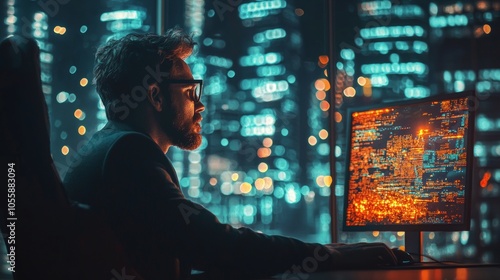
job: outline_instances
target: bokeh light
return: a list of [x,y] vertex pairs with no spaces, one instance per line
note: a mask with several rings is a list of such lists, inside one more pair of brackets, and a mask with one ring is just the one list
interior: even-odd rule
[[330,88],[330,84],[328,80],[324,78],[320,78],[322,79],[317,79],[315,82],[315,86],[316,90],[320,91],[328,91]]
[[325,140],[328,136],[328,131],[326,129],[322,129],[319,133],[319,137],[323,140]]
[[249,194],[252,189],[252,185],[247,182],[243,182],[240,186],[240,192],[244,194]]
[[361,77],[358,77],[357,81],[360,86],[365,86],[366,82],[367,79],[365,77],[359,76]]
[[310,136],[308,139],[308,141],[309,145],[313,146],[317,144],[317,138],[313,136]]
[[263,146],[269,148],[273,145],[273,140],[271,138],[267,137],[263,139]]
[[339,123],[341,122],[343,118],[341,113],[339,112],[335,112],[335,120],[338,124]]
[[257,178],[254,183],[257,190],[263,190],[265,186],[265,180],[262,178]]
[[82,125],[83,126],[79,126],[78,131],[78,132],[80,135],[84,135],[86,132],[86,127]]
[[257,150],[257,154],[259,158],[265,158],[270,156],[272,152],[273,151],[269,148],[267,148],[263,147],[265,148],[260,148]]
[[330,187],[333,181],[333,178],[330,176],[324,176],[323,179],[324,185],[328,187]]
[[88,79],[86,78],[82,78],[80,81],[80,86],[84,87],[87,86],[88,82]]
[[323,55],[319,56],[319,62],[322,64],[327,64],[329,61],[329,57],[326,55]]
[[237,181],[239,178],[239,174],[237,173],[233,173],[231,176],[231,178],[233,181]]
[[209,183],[210,185],[215,186],[217,184],[218,180],[216,178],[212,177],[211,179],[210,177]]
[[258,170],[263,173],[267,171],[268,170],[268,166],[267,164],[262,162],[262,164],[261,162],[258,166]]
[[316,93],[316,98],[321,101],[322,99],[323,101],[326,97],[326,92],[322,90],[318,90]]
[[352,87],[347,87],[343,92],[346,97],[354,97],[356,93],[356,90]]
[[329,102],[328,102],[324,100],[320,102],[320,108],[321,110],[326,112],[327,111],[330,109],[330,105]]
[[84,115],[83,111],[80,109],[76,109],[74,112],[74,117],[78,119],[82,119]]
[[482,28],[485,34],[490,34],[491,30],[491,26],[488,24],[484,24]]
[[66,28],[64,27],[59,26],[55,26],[53,30],[54,32],[55,33],[60,35],[64,35],[66,32]]

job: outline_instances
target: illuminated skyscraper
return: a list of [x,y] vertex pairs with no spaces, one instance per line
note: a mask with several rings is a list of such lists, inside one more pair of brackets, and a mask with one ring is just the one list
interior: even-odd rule
[[0,37],[2,38],[6,36],[14,34],[18,27],[16,25],[17,20],[18,22],[18,18],[16,15],[16,11],[15,0],[12,0],[8,1],[2,1],[2,5],[5,5],[6,9],[6,13],[2,13],[2,17],[3,21],[2,26],[5,27],[1,29]]
[[[395,2],[384,0],[380,1],[360,1],[358,6],[359,26],[359,32],[355,39],[355,51],[359,53],[356,60],[360,68],[360,75],[369,79],[371,86],[371,99],[395,100],[403,98],[419,98],[431,95],[428,83],[430,70],[428,66],[428,45],[427,40],[429,31],[425,1]],[[348,58],[341,53],[343,60]]]
[[456,1],[447,1],[438,3],[431,2],[429,6],[431,34],[430,38],[432,49],[432,59],[436,61],[437,83],[441,92],[452,92],[475,89],[480,96],[490,95],[491,93],[500,92],[500,78],[499,63],[493,58],[500,40],[496,28],[500,10],[500,3],[492,3],[484,1],[474,1],[467,3]]
[[[193,73],[204,78],[204,96],[202,100],[206,107],[203,123],[204,142],[201,148],[201,156],[190,154],[188,161],[175,167],[180,171],[181,185],[186,188],[187,195],[201,202],[216,214],[221,221],[237,225],[247,225],[270,232],[275,227],[288,233],[298,227],[291,219],[297,219],[296,212],[303,212],[305,195],[311,197],[310,186],[304,186],[299,160],[301,138],[305,137],[300,131],[298,116],[300,112],[298,101],[299,90],[297,74],[301,66],[300,52],[302,43],[298,19],[293,6],[286,1],[251,1],[235,6],[230,10],[222,10],[214,3],[205,5],[203,32],[199,38],[200,52],[189,60]],[[200,179],[192,176],[192,168],[185,168],[187,164],[195,166],[202,159]],[[187,157],[173,154],[174,162]],[[190,18],[189,23],[201,22],[200,18]],[[201,187],[197,190],[193,190],[193,185]],[[305,229],[307,225],[301,225],[297,228]]]
[[330,146],[330,137],[335,136],[330,130],[330,107],[335,106],[327,96],[333,91],[328,80],[326,67],[329,63],[329,56],[323,55],[318,57],[317,65],[312,73],[316,74],[316,79],[308,88],[308,98],[307,103],[309,107],[306,114],[307,124],[307,143],[306,147],[307,152],[306,179],[307,184],[302,187],[306,208],[309,215],[308,220],[314,221],[311,225],[317,242],[330,242],[330,226],[331,222],[329,198],[336,185],[330,172],[330,153],[339,150]]
[[[500,260],[500,226],[495,220],[495,213],[499,213],[500,190],[500,116],[496,104],[500,104],[500,64],[497,51],[500,46],[499,28],[500,12],[500,3],[487,1],[442,1],[429,3],[429,11],[431,60],[435,63],[435,83],[440,92],[448,93],[467,90],[475,90],[477,95],[477,104],[474,109],[477,113],[475,155],[476,178],[473,185],[475,202],[473,201],[471,231],[461,235],[458,252],[451,251],[450,253],[459,253],[466,259],[475,259],[492,262]],[[459,243],[452,236],[436,235],[436,239],[446,246]]]
[[251,181],[243,181],[253,186],[247,195],[254,196],[261,209],[269,208],[270,212],[259,212],[263,225],[271,222],[282,230],[293,232],[295,226],[291,219],[300,219],[297,209],[303,209],[303,200],[301,191],[299,155],[300,143],[300,128],[297,127],[299,110],[298,99],[298,83],[296,75],[300,66],[300,52],[302,45],[298,19],[294,12],[292,1],[275,1],[253,1],[242,4],[237,8],[243,28],[238,39],[244,43],[240,45],[241,55],[239,59],[237,80],[241,91],[239,101],[243,105],[240,110],[240,124],[239,135],[233,136],[246,144],[242,147],[250,154],[240,161],[240,165]]

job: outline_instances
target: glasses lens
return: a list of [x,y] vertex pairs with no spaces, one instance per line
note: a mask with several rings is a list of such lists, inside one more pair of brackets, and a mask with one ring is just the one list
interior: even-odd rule
[[201,97],[202,86],[201,83],[197,83],[194,91],[194,97],[195,101],[199,101]]
[[199,102],[201,97],[202,91],[202,84],[203,84],[202,80],[195,80],[173,79],[168,81],[169,83],[180,84],[186,84],[193,85],[194,83],[194,86],[192,90],[190,90],[190,97],[193,101],[198,102]]

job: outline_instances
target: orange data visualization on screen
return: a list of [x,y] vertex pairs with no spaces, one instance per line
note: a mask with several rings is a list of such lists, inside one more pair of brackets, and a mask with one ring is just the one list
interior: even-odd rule
[[464,218],[467,158],[466,142],[471,140],[466,137],[468,133],[468,116],[470,108],[467,104],[467,98],[440,101],[435,101],[425,104],[417,104],[410,106],[396,106],[351,113],[351,147],[349,159],[346,226],[378,225],[451,224],[463,223]]

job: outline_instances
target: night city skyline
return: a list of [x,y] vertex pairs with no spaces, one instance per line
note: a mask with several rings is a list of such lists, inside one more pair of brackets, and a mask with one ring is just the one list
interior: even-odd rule
[[[500,112],[497,107],[500,101],[500,1],[396,1],[382,0],[332,1],[332,10],[328,9],[328,1],[275,0],[254,1],[140,1],[136,0],[62,1],[36,1],[2,0],[0,4],[1,38],[18,33],[37,39],[41,52],[41,81],[49,110],[52,156],[60,176],[64,177],[71,160],[79,156],[80,148],[107,122],[104,108],[93,85],[94,56],[98,47],[111,38],[117,38],[131,32],[152,33],[178,26],[192,34],[197,46],[187,61],[195,79],[203,79],[202,146],[193,152],[172,148],[167,154],[178,174],[181,189],[186,197],[205,206],[222,222],[238,227],[248,227],[271,234],[282,234],[311,242],[330,243],[333,229],[337,234],[337,242],[383,242],[392,247],[404,248],[404,232],[376,230],[354,232],[342,230],[344,210],[358,207],[345,205],[348,132],[348,110],[352,108],[451,94],[464,91],[476,92],[476,114],[471,212],[471,229],[467,231],[424,231],[424,252],[433,257],[461,261],[500,261]],[[463,196],[460,169],[465,163],[461,152],[465,143],[458,138],[466,132],[451,129],[455,124],[436,119],[445,105],[437,104],[434,110],[414,121],[431,120],[418,131],[397,130],[389,123],[353,136],[360,150],[351,153],[350,162],[372,153],[370,165],[351,172],[361,181],[374,185],[376,175],[398,172],[409,175],[401,183],[405,188],[391,188],[392,181],[376,187],[389,189],[385,195],[401,200],[391,209],[399,221],[406,216],[424,222],[429,212],[423,207],[431,207],[432,222],[453,223],[461,219]],[[363,145],[363,141],[379,141],[381,136],[392,147]],[[416,201],[412,186],[430,184]],[[374,216],[387,210],[381,203],[370,221],[388,221]],[[385,118],[391,123],[399,117],[388,111]],[[360,116],[364,126],[370,127],[372,119]],[[465,112],[457,111],[454,120],[460,123]],[[415,202],[413,210],[408,216],[406,204]],[[362,169],[369,175],[360,179]],[[358,181],[353,188],[362,189]],[[360,195],[365,199],[374,193]],[[360,223],[359,217],[351,220]]]

